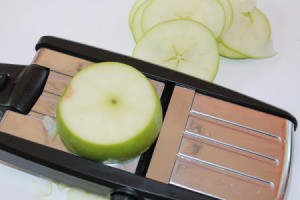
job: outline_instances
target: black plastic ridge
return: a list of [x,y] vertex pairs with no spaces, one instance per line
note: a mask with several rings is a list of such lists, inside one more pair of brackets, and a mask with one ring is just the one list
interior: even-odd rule
[[[136,175],[145,176],[146,174],[150,163],[148,162],[151,160],[154,150],[156,144],[156,140],[155,143],[151,145],[151,146],[147,151],[142,154],[139,160],[135,173]],[[174,84],[169,82],[165,82],[165,86],[162,94],[160,99],[162,107],[163,117],[164,118],[168,108],[169,103],[171,99],[174,88]]]
[[295,131],[297,127],[297,119],[289,113],[281,109],[261,101],[257,100],[245,95],[223,87],[218,85],[214,84],[171,70],[134,58],[124,55],[94,47],[71,41],[50,36],[42,36],[36,46],[36,50],[43,48],[47,48],[94,62],[99,62],[110,61],[121,62],[133,66],[150,78],[164,82],[172,82],[177,85],[193,89],[198,92],[207,95],[250,108],[270,114],[287,119],[293,123]]
[[[160,200],[190,199],[213,200],[214,198],[171,185],[165,184],[120,170],[115,168],[93,162],[74,155],[51,148],[14,136],[1,132],[0,133],[0,155],[3,160],[8,157],[8,162],[22,167],[23,169],[35,172],[47,176],[53,177],[53,173],[49,176],[49,170],[65,174],[60,176],[55,175],[59,181],[69,182],[72,186],[77,186],[92,192],[99,193],[98,189],[103,185],[116,190],[120,188],[127,187],[132,189],[145,198]],[[71,180],[74,177],[79,178],[82,182],[86,181],[86,184],[76,182]],[[11,156],[4,155],[5,153],[15,155],[19,158],[14,160]],[[90,187],[89,182],[94,183],[93,188]],[[66,175],[70,176],[66,177],[61,177]],[[21,158],[21,161],[17,160]],[[35,165],[34,170],[33,165]]]

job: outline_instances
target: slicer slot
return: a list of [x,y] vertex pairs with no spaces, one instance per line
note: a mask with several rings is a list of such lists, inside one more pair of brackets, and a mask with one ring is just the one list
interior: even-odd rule
[[68,76],[72,76],[85,67],[93,63],[93,62],[86,60],[73,56],[72,56],[59,52],[46,48],[41,48],[33,61],[33,63],[49,67],[52,71],[57,72],[68,75]]
[[230,124],[223,123],[217,120],[200,116],[190,115],[186,125],[185,133],[191,135],[195,137],[201,138],[221,144],[243,152],[247,152],[258,159],[261,159],[271,163],[278,164],[278,158],[282,157],[283,153],[281,150],[280,142],[272,140],[268,137],[262,137],[259,133],[242,128],[234,126]]
[[178,159],[185,159],[192,163],[198,164],[205,165],[208,167],[217,169],[224,172],[222,173],[227,175],[230,174],[237,177],[235,178],[238,178],[243,179],[254,184],[264,187],[268,189],[273,189],[274,187],[274,186],[273,182],[251,175],[234,169],[225,167],[221,165],[218,165],[214,163],[208,162],[209,161],[199,159],[179,152],[177,160]]
[[275,166],[279,164],[279,160],[275,158],[260,154],[254,151],[251,151],[247,149],[242,148],[238,146],[235,146],[229,143],[225,143],[221,141],[215,140],[208,137],[196,134],[192,132],[186,131],[184,133],[185,137],[192,137],[197,140],[205,140],[205,141],[213,143],[217,145],[222,146],[223,149],[228,148],[232,150],[230,151],[236,151],[240,154],[245,155],[258,160],[269,163],[270,164]]
[[[242,126],[249,129],[254,130],[260,133],[264,133],[264,135],[269,136],[278,140],[278,138],[284,139],[286,128],[286,119],[282,118],[262,112],[249,108],[232,103],[228,102],[215,98],[197,93],[195,96],[193,104],[191,108],[192,112],[202,113],[215,119],[221,119],[225,122],[233,124],[237,126]],[[272,136],[273,135],[277,136],[277,138]]]
[[282,138],[273,134],[263,131],[257,130],[259,129],[251,128],[251,127],[240,124],[220,118],[207,114],[193,110],[191,110],[191,114],[204,116],[205,117],[220,121],[221,122],[232,125],[237,127],[246,129],[263,135],[262,137],[268,137],[268,138],[276,141],[281,142]]
[[178,155],[198,162],[209,163],[213,166],[225,169],[230,172],[234,172],[238,175],[244,176],[253,179],[258,180],[265,183],[270,183],[278,181],[278,177],[273,177],[274,173],[280,173],[280,167],[277,165],[266,160],[257,159],[246,153],[239,150],[203,139],[195,138],[188,135],[184,135],[182,139]]
[[241,199],[245,200],[262,199],[274,199],[274,196],[271,191],[270,193],[272,185],[253,179],[234,173],[228,172],[221,168],[214,167],[206,163],[200,162],[194,162],[193,160],[182,157],[178,157],[175,162],[172,177],[170,180],[170,184],[174,185],[188,189],[192,191],[199,192],[220,199],[232,199],[236,200]]
[[56,116],[56,108],[59,100],[59,96],[44,91],[32,109],[32,111],[34,111],[43,115],[49,116],[53,118],[57,117]]
[[50,135],[44,123],[45,116],[39,113],[32,111],[27,115],[16,113],[11,111],[7,111],[5,115],[2,123],[0,127],[0,131],[31,141],[63,151],[67,151],[66,147],[63,144],[58,136],[54,137],[53,133]]
[[72,77],[65,75],[64,74],[52,71],[50,71],[50,73],[44,89],[44,91],[60,96],[62,95],[66,88],[68,84]]

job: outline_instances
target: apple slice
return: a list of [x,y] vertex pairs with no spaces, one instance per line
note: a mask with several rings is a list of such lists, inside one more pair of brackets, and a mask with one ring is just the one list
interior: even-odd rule
[[134,18],[135,13],[136,13],[139,8],[144,2],[149,1],[147,0],[136,0],[131,8],[128,19],[129,25],[131,29],[132,25],[132,22]]
[[211,30],[215,38],[219,38],[223,30],[225,22],[225,12],[223,7],[218,0],[157,0],[152,0],[144,11],[142,18],[142,26],[144,33],[150,29],[154,26],[160,23],[171,20],[179,19],[192,20],[200,23],[206,26],[210,30]]
[[216,40],[211,32],[203,25],[194,21],[188,20],[172,20],[157,25],[148,31],[139,41],[136,45],[133,51],[133,56],[156,64],[171,69],[208,81],[212,81],[217,74],[219,62],[219,54]]
[[156,139],[160,130],[162,122],[162,110],[159,98],[154,88],[147,78],[142,73],[130,66],[121,63],[113,62],[104,62],[102,63],[94,64],[84,69],[75,75],[68,86],[64,94],[60,100],[57,110],[57,130],[66,147],[78,155],[95,161],[111,163],[120,161],[124,161],[137,156],[149,148],[149,147]]
[[231,0],[231,5],[232,3],[234,13],[232,22],[230,27],[223,34],[221,40],[223,44],[237,52],[245,55],[250,58],[263,58],[270,57],[276,54],[273,47],[273,44],[270,38],[271,36],[271,31],[270,24],[267,18],[256,6],[256,1],[246,0]]
[[219,1],[223,7],[225,12],[225,23],[224,28],[222,33],[227,31],[231,24],[233,19],[233,10],[230,0],[219,0]]
[[232,49],[227,46],[221,42],[218,43],[219,51],[220,55],[227,58],[238,59],[243,59],[249,57]]
[[133,36],[133,37],[136,43],[142,36],[143,36],[144,32],[142,28],[142,21],[141,23],[142,16],[146,7],[148,6],[151,1],[150,0],[146,0],[148,1],[143,2],[136,11],[132,20],[132,24],[131,29]]

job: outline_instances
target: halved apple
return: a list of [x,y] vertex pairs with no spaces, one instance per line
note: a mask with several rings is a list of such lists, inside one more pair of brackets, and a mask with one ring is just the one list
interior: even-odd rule
[[125,64],[114,62],[104,62],[91,65],[84,69],[74,76],[67,88],[59,103],[57,110],[57,130],[66,147],[78,155],[95,161],[112,163],[113,162],[124,161],[137,156],[149,148],[149,147],[156,139],[160,130],[162,122],[162,110],[159,98],[154,88],[150,82],[141,72],[130,66]]

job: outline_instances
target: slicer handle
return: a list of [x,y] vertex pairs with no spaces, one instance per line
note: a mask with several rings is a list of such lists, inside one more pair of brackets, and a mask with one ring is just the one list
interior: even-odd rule
[[22,72],[22,73],[15,82],[15,87],[13,91],[13,95],[11,97],[10,102],[10,106],[17,111],[21,113],[26,114],[31,110],[31,108],[34,104],[42,92],[49,73],[47,69],[41,66],[37,65],[28,65]]
[[34,64],[28,65],[20,65],[6,64],[0,63],[0,110],[3,112],[7,110],[11,110],[23,114],[28,114],[35,103],[43,91],[45,85],[49,74],[49,69],[45,67]]

